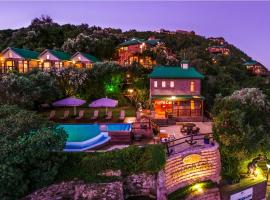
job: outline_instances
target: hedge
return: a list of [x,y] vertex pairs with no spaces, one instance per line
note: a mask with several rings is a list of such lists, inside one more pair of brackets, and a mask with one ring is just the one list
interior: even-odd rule
[[134,174],[142,172],[151,173],[156,173],[164,167],[166,160],[166,156],[163,145],[147,145],[144,147],[133,146],[133,145],[121,150],[110,151],[102,153],[98,152],[93,153],[85,152],[81,152],[73,153],[69,152],[63,153],[67,158],[61,169],[59,171],[58,178],[57,176],[58,181],[67,180],[72,180],[76,178],[82,180],[89,182],[102,182],[117,178],[115,177],[102,177],[100,173],[110,169],[113,170],[121,170],[122,174],[124,175]]

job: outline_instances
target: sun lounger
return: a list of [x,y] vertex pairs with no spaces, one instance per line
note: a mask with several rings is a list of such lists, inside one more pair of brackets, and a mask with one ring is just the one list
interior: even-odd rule
[[64,113],[63,117],[59,118],[63,120],[68,119],[69,115],[69,110],[65,110]]
[[112,111],[108,111],[107,116],[106,115],[105,120],[109,120],[112,119]]
[[125,110],[121,110],[119,118],[119,120],[123,121],[125,118]]
[[99,113],[99,111],[97,110],[95,110],[93,116],[92,115],[91,120],[95,120],[98,119]]
[[78,120],[82,119],[84,116],[85,111],[84,110],[80,110],[79,113],[79,115],[74,119]]
[[55,117],[56,111],[54,110],[53,109],[50,113],[49,117],[47,118],[50,120],[54,119]]

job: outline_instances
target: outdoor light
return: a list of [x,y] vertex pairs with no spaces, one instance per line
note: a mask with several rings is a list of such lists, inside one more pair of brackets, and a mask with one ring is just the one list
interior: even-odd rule
[[194,190],[201,193],[202,191],[203,193],[203,189],[201,184],[198,183],[194,185],[193,188]]
[[177,98],[175,96],[171,96],[171,100],[172,98],[173,100]]
[[133,93],[134,90],[132,89],[128,89],[129,94],[130,93]]
[[269,175],[270,163],[268,163],[266,164],[267,170],[267,182],[268,180]]
[[127,78],[131,77],[130,76],[130,74],[127,74]]
[[75,60],[72,60],[72,63],[75,64]]

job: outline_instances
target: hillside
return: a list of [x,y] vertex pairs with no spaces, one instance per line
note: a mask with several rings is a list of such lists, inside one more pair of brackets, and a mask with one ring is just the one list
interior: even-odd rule
[[[177,33],[173,34],[153,32],[152,31],[142,32],[132,30],[125,32],[119,29],[109,28],[102,28],[85,24],[77,25],[66,24],[61,26],[48,17],[42,17],[40,18],[35,18],[28,27],[22,28],[15,30],[0,30],[0,51],[8,46],[12,46],[21,48],[25,48],[37,51],[41,51],[47,48],[65,51],[71,53],[78,51],[90,53],[102,60],[113,60],[117,57],[115,49],[120,43],[130,38],[135,37],[146,39],[151,36],[160,39],[170,51],[175,59],[171,64],[178,64],[177,62],[184,59],[190,60],[191,64],[201,72],[206,75],[203,85],[203,94],[207,100],[207,104],[210,108],[214,101],[214,98],[219,94],[223,96],[231,94],[235,90],[244,87],[260,87],[266,94],[270,95],[268,78],[252,76],[248,73],[245,66],[243,66],[243,62],[251,60],[251,58],[232,44],[225,44],[230,51],[230,55],[215,55],[206,50],[210,46],[217,45],[216,43],[202,36],[197,35]],[[170,63],[170,61],[161,59],[156,61],[159,64]]]

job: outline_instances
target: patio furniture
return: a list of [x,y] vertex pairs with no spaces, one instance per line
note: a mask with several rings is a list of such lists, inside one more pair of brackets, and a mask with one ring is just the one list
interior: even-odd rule
[[69,115],[69,110],[65,110],[64,113],[63,117],[59,118],[63,120],[68,119]]
[[[186,134],[189,135],[193,134],[193,128],[197,125],[193,123],[187,123],[183,124],[183,128],[182,126],[183,130],[186,130]],[[181,128],[181,132],[182,134],[182,130]]]
[[80,110],[79,113],[79,115],[74,119],[78,120],[82,119],[84,116],[85,110]]
[[112,118],[112,111],[108,111],[107,116],[106,115],[105,120],[111,120]]
[[80,106],[86,103],[86,101],[84,100],[73,97],[67,97],[69,98],[62,99],[57,101],[52,104],[55,107],[74,107],[74,115],[76,115],[76,107]]
[[98,119],[99,115],[99,111],[97,110],[95,110],[93,116],[92,115],[91,120],[95,120]]
[[56,111],[54,110],[53,109],[50,113],[49,117],[47,118],[50,120],[54,119],[55,117]]
[[118,105],[118,101],[113,99],[107,98],[108,97],[104,98],[98,99],[94,101],[89,104],[89,107],[95,107],[93,108],[101,107],[105,107],[106,109],[106,115],[107,113],[108,107],[111,108],[113,108],[117,106]]
[[121,110],[119,118],[119,120],[123,121],[125,118],[125,110]]

